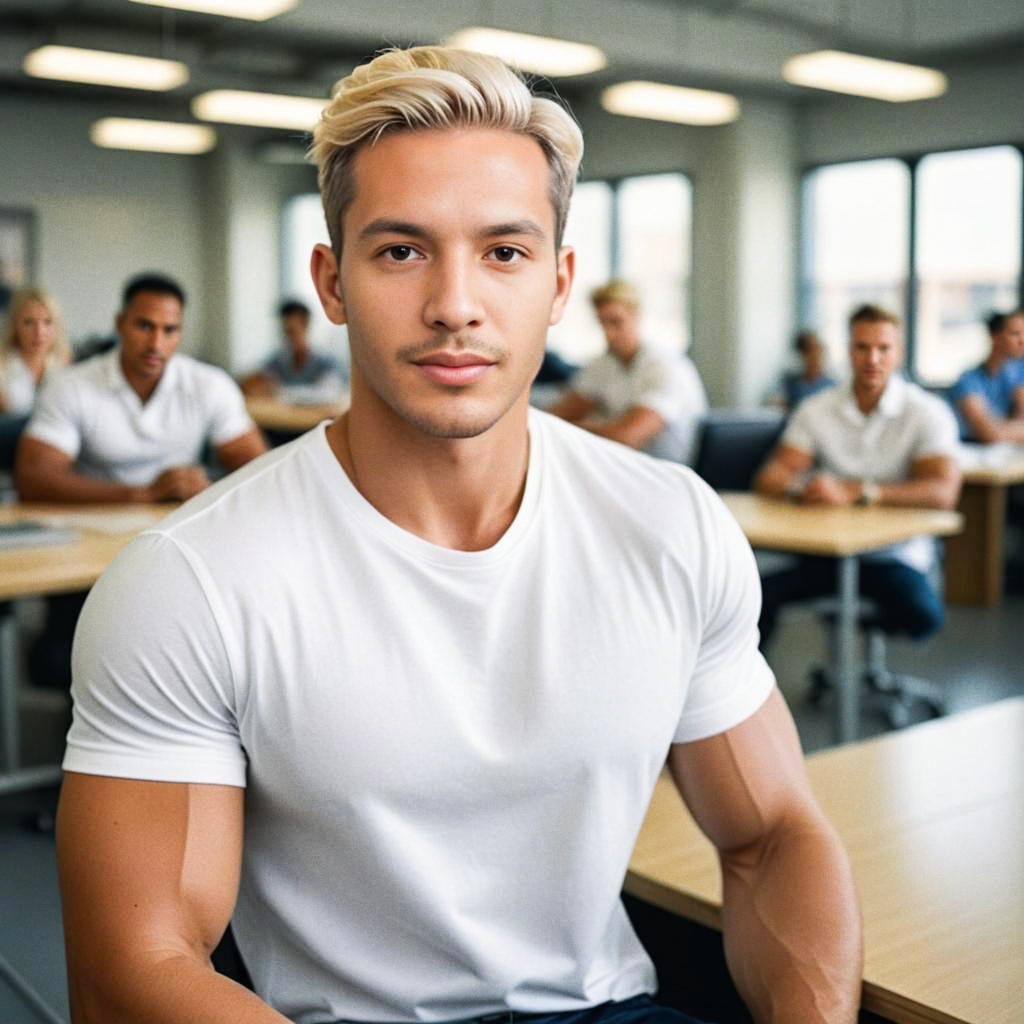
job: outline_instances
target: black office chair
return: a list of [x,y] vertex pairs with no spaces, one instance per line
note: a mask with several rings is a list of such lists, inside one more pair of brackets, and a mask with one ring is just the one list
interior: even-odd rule
[[28,415],[0,415],[0,472],[13,473],[15,457],[18,441],[30,418]]
[[250,975],[239,950],[230,923],[220,941],[211,954],[211,962],[215,970],[251,991],[253,987]]
[[741,413],[733,411],[713,411],[702,420],[699,430],[697,453],[694,469],[710,486],[719,491],[748,491],[752,489],[754,477],[778,441],[784,426],[784,420],[781,414],[768,411],[753,413]]

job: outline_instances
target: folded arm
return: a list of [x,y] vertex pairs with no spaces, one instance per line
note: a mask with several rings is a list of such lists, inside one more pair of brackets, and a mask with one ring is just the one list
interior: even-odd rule
[[718,850],[723,875],[723,926],[727,963],[738,989],[759,1024],[799,1021],[803,1024],[851,1024],[857,1019],[862,973],[861,919],[848,860],[839,840],[815,802],[807,780],[795,728],[781,695],[776,690],[759,712],[727,732],[698,742],[673,746],[668,763],[673,777],[692,814]]
[[1004,441],[1024,442],[1024,387],[1016,392],[1014,403],[1014,416],[1004,418],[994,414],[980,394],[969,394],[959,401],[959,410],[970,427],[972,437],[983,443],[994,443]]
[[286,1024],[286,1019],[244,988],[213,970],[208,957],[226,929],[236,897],[242,845],[243,791],[238,787],[152,782],[67,773],[57,818],[58,860],[62,898],[72,1024]]

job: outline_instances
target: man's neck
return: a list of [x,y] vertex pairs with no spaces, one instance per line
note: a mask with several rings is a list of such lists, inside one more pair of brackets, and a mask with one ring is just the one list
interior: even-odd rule
[[884,387],[878,390],[872,389],[860,388],[855,383],[853,390],[855,401],[859,410],[865,415],[869,415],[878,405],[885,391]]
[[377,511],[403,529],[441,547],[469,551],[486,550],[499,541],[514,520],[524,494],[528,457],[527,404],[525,395],[491,429],[476,437],[452,440],[427,436],[393,415],[381,416],[379,408],[366,415],[357,395],[349,411],[328,429],[328,443],[355,487]]
[[[143,404],[149,400],[157,388],[163,374],[155,378],[149,377],[142,377],[129,373],[121,361],[120,368],[123,376]],[[166,372],[166,364],[163,371]]]
[[995,376],[1007,361],[1007,357],[993,348],[988,357],[983,364],[987,374],[991,376]]

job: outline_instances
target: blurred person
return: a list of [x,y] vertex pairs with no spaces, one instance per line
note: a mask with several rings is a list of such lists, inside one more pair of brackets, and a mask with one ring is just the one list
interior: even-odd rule
[[639,333],[640,295],[632,285],[622,280],[613,280],[591,292],[591,302],[605,335],[608,351],[579,371],[572,380],[567,393],[549,409],[552,413],[591,432],[672,461],[691,464],[695,457],[699,422],[708,407],[705,391],[695,366],[687,356],[664,352],[642,344]]
[[294,396],[330,401],[339,399],[346,385],[344,369],[340,361],[327,354],[314,350],[309,343],[310,310],[303,302],[288,299],[278,309],[284,347],[268,359],[261,369],[242,379],[241,386],[246,396],[257,397],[285,396],[290,392]]
[[784,373],[780,385],[780,390],[771,403],[780,406],[790,414],[802,400],[825,389],[835,386],[835,379],[826,371],[826,348],[815,330],[804,329],[797,334],[794,344],[794,349],[798,354],[801,365],[799,370],[791,370]]
[[3,336],[0,340],[0,414],[23,416],[31,412],[38,390],[49,374],[67,365],[70,360],[70,353],[59,309],[53,297],[45,289],[31,287],[16,291],[12,297]]
[[966,441],[989,444],[1004,441],[1024,443],[1024,310],[1004,314],[995,313],[986,321],[990,339],[990,352],[979,366],[964,372],[948,394],[959,421],[961,438]]
[[[851,313],[849,353],[853,379],[849,384],[820,392],[801,403],[792,416],[777,447],[754,480],[757,493],[810,505],[830,506],[875,505],[949,509],[956,505],[960,487],[956,423],[946,403],[901,376],[903,349],[897,316],[877,305],[863,305]],[[943,599],[927,576],[936,558],[934,540],[921,536],[860,557],[860,593],[875,602],[886,628],[922,639],[939,629],[944,618]],[[761,649],[769,645],[781,607],[836,593],[837,559],[802,555],[793,567],[762,578]]]

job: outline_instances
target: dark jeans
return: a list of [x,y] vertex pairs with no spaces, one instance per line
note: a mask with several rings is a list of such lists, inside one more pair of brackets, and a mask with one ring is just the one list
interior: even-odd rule
[[[944,605],[941,597],[924,574],[896,560],[875,561],[860,559],[859,564],[859,593],[876,605],[878,622],[887,633],[904,633],[918,640],[930,635],[940,628],[944,620]],[[761,649],[765,650],[774,631],[779,610],[785,605],[836,595],[838,559],[808,556],[800,558],[794,567],[766,576],[762,581],[763,601],[759,624]]]

